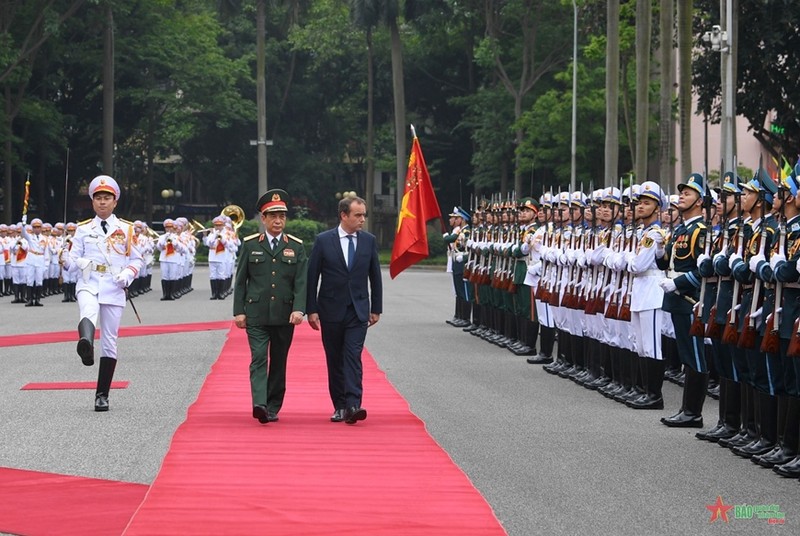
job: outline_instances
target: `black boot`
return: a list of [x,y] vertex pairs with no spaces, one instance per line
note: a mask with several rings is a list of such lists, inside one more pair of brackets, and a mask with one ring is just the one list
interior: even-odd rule
[[777,412],[778,402],[777,397],[773,396],[768,393],[757,392],[759,410],[758,414],[759,434],[758,440],[741,447],[737,447],[732,449],[734,453],[740,456],[748,458],[757,455],[766,454],[774,448],[777,441]]
[[646,394],[626,404],[633,409],[663,409],[664,405],[662,391],[666,361],[648,358],[642,358],[646,369]]
[[719,422],[713,429],[699,432],[695,435],[699,439],[714,442],[724,439],[728,439],[734,436],[738,432],[740,425],[740,389],[738,384],[732,380],[721,377],[719,381],[720,388],[719,407]]
[[785,464],[791,461],[797,456],[800,439],[800,398],[786,395],[785,410],[783,417],[783,423],[778,425],[784,430],[779,430],[780,443],[777,448],[767,454],[754,456],[751,460],[765,467],[772,467]]
[[33,306],[34,304],[34,287],[27,284],[26,289],[26,307]]
[[718,444],[726,448],[741,447],[751,443],[758,438],[758,430],[756,424],[756,394],[754,388],[748,384],[744,383],[740,383],[741,403],[741,427],[738,433],[729,439],[719,439]]
[[40,303],[40,299],[42,295],[43,287],[41,286],[34,286],[33,289],[34,295],[34,299],[33,306],[37,306],[38,307],[43,305]]
[[109,411],[109,406],[108,399],[111,385],[117,361],[116,359],[107,357],[101,357],[99,367],[98,378],[94,411],[99,412]]
[[210,300],[216,300],[218,299],[217,292],[217,280],[212,279],[210,281],[211,295]]
[[555,328],[542,325],[540,327],[540,351],[538,355],[528,358],[527,362],[531,364],[549,364],[553,362],[553,351],[555,339]]
[[162,291],[163,295],[160,301],[172,301],[173,299],[171,292],[172,291],[171,284],[173,282],[166,280],[161,280],[162,287]]
[[93,346],[95,330],[95,327],[89,318],[83,317],[78,325],[79,339],[77,346],[77,352],[85,366],[92,366],[94,363],[94,351]]
[[684,391],[685,399],[685,406],[683,411],[671,417],[661,419],[662,423],[669,427],[675,427],[686,428],[690,427],[699,428],[703,428],[702,410],[706,396],[708,373],[697,372],[686,366]]

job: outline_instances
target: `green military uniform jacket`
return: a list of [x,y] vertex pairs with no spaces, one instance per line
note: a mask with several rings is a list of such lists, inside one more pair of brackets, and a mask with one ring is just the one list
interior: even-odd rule
[[670,270],[669,277],[673,277],[678,293],[665,293],[662,309],[667,312],[688,314],[692,312],[692,302],[684,298],[688,297],[695,302],[699,299],[699,291],[701,280],[697,264],[697,259],[704,251],[707,228],[701,216],[697,216],[681,224],[675,228],[669,241],[666,245],[666,254],[655,262],[658,268],[664,270]]
[[243,314],[247,316],[247,323],[254,325],[288,325],[291,312],[298,311],[305,313],[306,307],[307,279],[307,256],[301,240],[284,233],[274,252],[266,234],[262,233],[244,241],[237,266],[233,305],[234,316]]

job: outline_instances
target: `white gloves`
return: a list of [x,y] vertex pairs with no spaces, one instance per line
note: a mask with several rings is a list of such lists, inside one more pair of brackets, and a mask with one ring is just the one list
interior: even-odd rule
[[26,225],[27,223],[27,214],[23,214],[22,217],[21,221],[23,225]]
[[783,263],[786,262],[786,258],[784,254],[780,253],[774,253],[771,257],[769,262],[771,267],[773,271],[776,271],[778,266]]
[[542,271],[542,264],[541,262],[537,262],[528,266],[528,273],[532,275],[533,276],[540,276]]
[[705,254],[706,253],[703,253],[699,255],[697,259],[697,264],[698,266],[702,264],[704,261],[709,260],[712,258],[710,256]]
[[652,239],[658,246],[663,246],[664,242],[664,234],[654,229],[652,229],[646,233],[646,237]]
[[455,257],[455,261],[460,263],[464,261],[464,257],[463,253],[459,253],[461,252],[457,253]]
[[117,287],[122,289],[128,287],[132,282],[135,277],[134,273],[130,268],[126,268],[118,274],[113,276],[113,280]]
[[662,241],[662,243],[657,243],[655,253],[655,257],[659,259],[664,257],[666,251],[664,246]]
[[659,285],[665,293],[671,293],[676,291],[676,286],[673,279],[666,278],[659,281]]
[[766,260],[764,254],[757,254],[750,258],[749,263],[750,272],[757,273],[758,264],[762,261]]
[[742,261],[742,258],[740,254],[734,253],[729,258],[729,265],[732,270],[738,261]]

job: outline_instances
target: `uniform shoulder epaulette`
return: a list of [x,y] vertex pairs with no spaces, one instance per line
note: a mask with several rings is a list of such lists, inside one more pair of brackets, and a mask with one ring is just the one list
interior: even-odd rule
[[93,219],[94,218],[89,218],[91,219],[88,219],[81,221],[76,224],[79,226],[84,225],[90,223]]
[[259,235],[260,237],[260,233],[254,233],[242,239],[245,242],[258,237]]
[[706,223],[700,222],[697,223],[699,229],[705,229],[707,228],[705,224]]
[[303,243],[303,240],[299,238],[294,236],[287,233],[286,235],[288,238],[301,244]]
[[131,222],[122,218],[118,218],[120,221],[128,225],[133,225],[133,222]]

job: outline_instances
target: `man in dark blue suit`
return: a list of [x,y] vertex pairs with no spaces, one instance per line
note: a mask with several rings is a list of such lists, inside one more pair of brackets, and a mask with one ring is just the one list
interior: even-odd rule
[[338,204],[340,223],[336,228],[320,233],[315,240],[308,264],[308,289],[307,306],[308,320],[311,327],[322,332],[322,340],[327,359],[329,390],[335,411],[330,421],[352,423],[366,419],[367,413],[362,406],[362,369],[361,356],[368,327],[378,322],[382,309],[382,284],[376,237],[362,230],[367,214],[366,201],[357,197],[345,197]]

